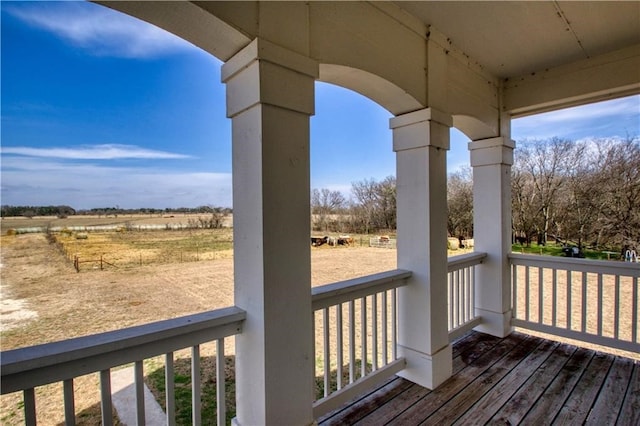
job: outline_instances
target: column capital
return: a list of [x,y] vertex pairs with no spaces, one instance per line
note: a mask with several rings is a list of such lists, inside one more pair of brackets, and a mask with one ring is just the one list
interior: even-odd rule
[[515,147],[515,142],[509,138],[503,137],[491,138],[473,141],[468,143],[468,148],[470,152],[472,167],[503,164],[504,165],[513,165],[513,150]]
[[222,66],[221,77],[222,82],[226,83],[244,69],[250,66],[254,61],[264,61],[269,62],[316,79],[319,77],[319,64],[315,60],[272,43],[264,39],[256,38],[241,50],[237,53]]
[[393,150],[397,152],[412,149],[427,147],[449,150],[449,129],[452,125],[452,117],[448,114],[432,108],[427,108],[420,110],[390,118],[390,127],[393,131]]
[[426,108],[397,116],[390,119],[390,127],[393,131],[398,128],[427,121],[431,121],[439,123],[448,127],[452,127],[453,123],[452,116],[449,114],[434,108]]
[[316,61],[262,39],[255,39],[222,66],[222,80],[227,86],[226,94],[227,104],[227,117],[232,118],[258,104],[265,104],[313,116],[315,112],[314,89],[314,83],[319,74],[319,66]]

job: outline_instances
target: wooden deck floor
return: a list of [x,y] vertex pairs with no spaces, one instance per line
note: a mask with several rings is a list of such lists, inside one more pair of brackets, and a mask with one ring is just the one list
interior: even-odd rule
[[349,405],[320,419],[320,425],[466,425],[540,425],[563,424],[618,425],[640,425],[640,363],[633,360],[517,333],[501,339],[475,332],[471,332],[453,344],[453,376],[434,392],[396,376],[381,387],[355,400]]

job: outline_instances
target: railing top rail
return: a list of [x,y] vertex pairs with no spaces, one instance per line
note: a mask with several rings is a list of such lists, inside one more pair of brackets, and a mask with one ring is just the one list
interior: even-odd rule
[[640,264],[627,262],[571,258],[552,256],[511,253],[510,253],[508,256],[511,264],[516,265],[540,267],[544,267],[552,269],[569,270],[576,271],[635,277],[640,277]]
[[398,269],[384,272],[356,278],[316,287],[312,288],[312,302],[313,310],[317,310],[384,291],[406,285],[406,279],[412,275],[411,271]]
[[481,252],[474,252],[460,255],[452,256],[448,258],[448,272],[450,272],[467,267],[477,265],[482,263],[487,257],[487,253]]
[[[242,324],[246,317],[246,311],[234,306],[118,330],[2,352],[0,356],[1,392],[3,394],[25,388],[25,382],[31,387],[62,380],[128,363],[202,343],[237,334],[242,331]],[[22,382],[15,379],[17,375],[21,375]]]

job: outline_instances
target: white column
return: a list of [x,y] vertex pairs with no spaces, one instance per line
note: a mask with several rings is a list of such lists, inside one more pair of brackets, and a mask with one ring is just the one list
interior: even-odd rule
[[513,157],[514,142],[505,136],[475,141],[469,143],[473,172],[474,216],[474,242],[476,251],[487,253],[487,258],[477,269],[476,279],[477,285],[475,296],[476,315],[482,316],[482,324],[475,329],[495,336],[503,337],[511,333],[511,303],[510,270],[507,256],[511,249],[511,168]]
[[399,375],[428,388],[433,389],[450,377],[452,372],[452,353],[448,338],[447,309],[447,242],[446,153],[449,148],[449,129],[452,124],[451,116],[430,107],[390,119],[397,164],[397,226],[398,268],[411,270],[413,274],[407,286],[400,288],[398,300],[399,323],[398,344],[399,355],[407,359],[407,367]]
[[235,425],[307,425],[313,423],[312,402],[313,371],[311,290],[310,281],[310,195],[309,122],[314,110],[314,82],[318,75],[318,64],[308,58],[257,38],[223,66],[222,77],[227,86],[227,115],[232,118],[233,161],[234,257],[235,304],[248,312],[242,334],[236,336],[236,391],[237,413]]

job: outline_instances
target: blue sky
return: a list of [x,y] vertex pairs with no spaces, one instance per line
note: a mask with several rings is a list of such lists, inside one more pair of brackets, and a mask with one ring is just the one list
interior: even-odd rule
[[[155,207],[231,206],[231,124],[225,115],[224,86],[220,81],[220,62],[203,51],[159,29],[92,3],[12,2],[1,1],[1,203],[15,205],[69,205],[81,209],[111,206],[127,208]],[[352,182],[371,178],[379,180],[395,173],[395,156],[391,149],[390,114],[364,97],[339,87],[316,83],[316,113],[311,122],[312,186],[349,192]],[[560,137],[574,139],[640,136],[640,97],[636,96],[512,121],[512,136],[514,140]],[[468,164],[467,140],[460,132],[452,130],[449,170]]]

